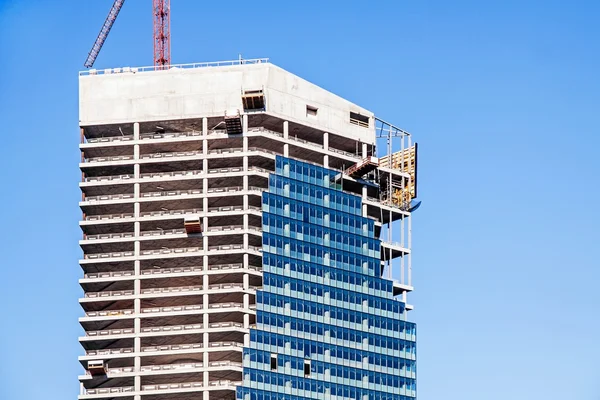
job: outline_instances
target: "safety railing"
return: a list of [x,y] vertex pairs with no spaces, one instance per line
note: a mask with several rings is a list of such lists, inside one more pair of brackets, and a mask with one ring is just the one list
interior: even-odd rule
[[85,254],[84,257],[86,259],[101,259],[112,258],[133,257],[135,252],[131,251],[125,251],[125,252],[103,253],[97,253]]
[[230,303],[217,303],[209,304],[208,308],[211,309],[223,309],[236,308],[240,309],[244,307],[242,303],[238,303],[232,302]]
[[154,159],[172,158],[183,157],[189,157],[193,156],[202,155],[202,151],[186,151],[184,152],[173,152],[153,153],[141,154],[140,157],[141,160]]
[[239,153],[243,152],[243,148],[225,148],[221,149],[213,149],[208,151],[208,154],[224,154]]
[[112,272],[108,272],[88,273],[84,274],[84,278],[89,279],[101,279],[105,278],[124,277],[128,277],[133,276],[135,275],[134,271],[114,271]]
[[220,284],[216,284],[210,285],[208,286],[208,290],[218,290],[223,289],[227,290],[236,289],[242,289],[242,291],[244,287],[243,284],[239,283],[224,283]]
[[209,266],[209,270],[222,270],[237,269],[241,269],[243,268],[243,264],[239,263],[235,264],[222,264]]
[[199,247],[190,247],[188,248],[169,248],[159,249],[143,250],[139,253],[143,256],[152,255],[161,255],[176,254],[180,254],[192,252],[199,252],[203,249]]
[[149,231],[144,231],[140,232],[140,236],[142,237],[153,236],[167,236],[171,235],[184,234],[186,233],[185,229],[181,228],[183,229],[164,229]]
[[142,308],[141,310],[142,314],[155,313],[177,312],[190,311],[198,311],[203,309],[202,305],[189,305],[185,306],[172,306],[162,307]]
[[185,132],[176,132],[154,133],[144,133],[140,134],[140,140],[157,139],[168,139],[182,137],[187,137],[202,136],[202,131],[189,131]]
[[183,363],[175,364],[155,365],[141,366],[140,369],[141,372],[168,371],[175,371],[184,369],[185,370],[203,368],[203,362],[196,362],[194,363]]
[[121,219],[134,218],[134,214],[130,213],[123,213],[119,214],[115,214],[93,215],[86,215],[85,218],[86,221],[93,221],[106,220]]
[[127,316],[135,314],[133,309],[122,309],[120,310],[112,310],[94,311],[90,311],[85,313],[86,317],[108,317]]
[[[227,61],[208,62],[181,64],[173,64],[168,67],[169,68],[161,71],[169,71],[183,69],[192,69],[214,67],[234,66],[260,64],[264,64],[269,62],[269,58],[260,58],[258,59],[242,59]],[[101,75],[117,73],[126,73],[153,72],[157,71],[157,66],[146,66],[144,67],[127,67],[101,70],[91,69],[78,72],[80,76],[95,75]]]
[[148,352],[152,352],[173,351],[177,351],[194,350],[201,349],[204,347],[202,343],[193,343],[189,344],[181,344],[167,345],[151,346],[141,347],[141,353]]
[[88,235],[84,238],[87,240],[106,240],[111,239],[128,238],[132,238],[136,235],[135,234],[134,232],[125,232],[121,233],[103,234],[98,234]]
[[195,286],[189,286],[173,287],[153,288],[141,289],[141,294],[151,294],[174,293],[197,292],[202,291],[202,285],[197,285]]
[[134,137],[133,135],[124,135],[120,136],[115,136],[105,137],[91,138],[87,139],[86,137],[85,143],[91,143],[89,144],[98,143],[118,142],[125,141],[131,141],[135,138]]
[[140,175],[141,180],[142,179],[164,178],[173,177],[185,177],[201,175],[204,172],[201,170],[190,170],[186,171],[163,172],[151,173],[144,173]]
[[100,176],[90,176],[85,178],[84,181],[85,182],[93,183],[98,182],[108,182],[133,179],[135,175],[131,174],[124,174],[126,175],[122,175]]
[[131,155],[122,155],[118,156],[111,156],[97,157],[85,158],[84,161],[86,163],[96,163],[103,162],[122,161],[133,160],[135,156]]
[[187,273],[200,272],[204,269],[201,267],[195,267],[192,266],[188,267],[184,267],[162,268],[157,268],[142,270],[141,273],[143,275],[159,275],[166,274]]
[[130,354],[134,352],[134,348],[116,348],[112,349],[90,350],[88,350],[84,353],[88,356],[105,355]]
[[112,291],[90,292],[86,292],[84,296],[86,298],[95,298],[114,297],[129,296],[133,296],[135,291],[131,290],[119,290],[117,291]]
[[133,199],[135,194],[131,193],[125,193],[123,194],[107,195],[89,196],[85,197],[83,201],[91,202],[102,201],[116,200]]
[[201,390],[204,386],[202,382],[188,382],[184,383],[178,383],[162,384],[158,384],[142,385],[142,391],[171,391],[169,390],[196,389]]
[[103,336],[124,335],[129,334],[133,334],[135,329],[131,328],[125,328],[123,329],[114,329],[102,330],[90,331],[86,331],[86,336],[92,337]]
[[167,191],[149,192],[141,193],[141,197],[143,198],[156,197],[163,197],[183,195],[195,195],[202,194],[202,190],[198,189],[193,189],[189,190],[177,190]]
[[198,330],[203,329],[203,324],[190,324],[188,325],[173,325],[158,327],[142,327],[141,330],[142,333],[150,333],[171,332],[176,332],[194,330]]
[[103,388],[89,389],[85,389],[83,390],[84,394],[89,395],[102,395],[106,394],[125,393],[133,392],[135,391],[133,386],[129,386],[125,387],[119,387]]
[[197,214],[202,212],[202,209],[198,209],[194,208],[194,209],[172,210],[162,210],[145,212],[141,212],[140,215],[142,217],[154,216],[177,215],[182,215]]

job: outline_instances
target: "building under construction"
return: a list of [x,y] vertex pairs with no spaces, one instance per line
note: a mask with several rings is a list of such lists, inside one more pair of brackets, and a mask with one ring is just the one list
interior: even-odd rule
[[148,400],[235,399],[251,400],[268,399],[411,399],[416,397],[416,327],[409,320],[411,281],[411,213],[417,206],[417,148],[410,134],[376,117],[373,113],[273,65],[266,59],[170,66],[159,71],[155,67],[90,70],[80,74],[80,96],[82,221],[82,315],[80,398]]

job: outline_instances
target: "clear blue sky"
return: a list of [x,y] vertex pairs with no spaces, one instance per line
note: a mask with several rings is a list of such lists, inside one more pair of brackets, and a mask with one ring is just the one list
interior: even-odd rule
[[[226,1],[172,0],[172,55],[176,63],[270,56],[272,62],[361,105],[414,134],[420,145],[419,194],[423,204],[413,219],[415,310],[412,315],[418,324],[418,392],[420,400],[534,400],[600,400],[600,301],[598,295],[600,267],[597,256],[599,216],[600,78],[600,2],[590,1],[292,1]],[[3,137],[0,148],[1,208],[1,251],[0,400],[73,400],[78,393],[79,318],[79,226],[77,76],[113,0],[0,0],[0,111]],[[152,64],[151,0],[128,0],[96,63],[98,68]]]

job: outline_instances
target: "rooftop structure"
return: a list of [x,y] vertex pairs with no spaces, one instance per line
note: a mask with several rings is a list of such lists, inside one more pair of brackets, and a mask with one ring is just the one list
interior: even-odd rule
[[408,133],[374,116],[374,114],[262,59],[171,66],[167,71],[150,68],[121,68],[80,73],[81,189],[83,269],[80,323],[86,333],[79,339],[83,347],[80,399],[261,399],[407,399],[415,397],[415,325],[408,320],[408,294],[411,290],[411,213],[416,207],[416,147]]

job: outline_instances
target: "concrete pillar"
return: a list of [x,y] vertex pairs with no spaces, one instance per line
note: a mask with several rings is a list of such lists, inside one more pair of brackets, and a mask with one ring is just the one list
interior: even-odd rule
[[135,122],[133,125],[133,127],[134,137],[133,137],[135,141],[139,140],[140,136],[140,127],[138,122]]
[[[244,136],[243,139],[243,152],[247,152],[248,150],[248,143],[249,141],[247,136]],[[245,130],[244,132],[246,132]],[[246,158],[245,156],[244,158]]]
[[367,145],[366,143],[362,143],[362,157],[365,158],[368,156],[367,151]]
[[205,117],[203,117],[202,120],[202,135],[205,136],[207,135],[208,131],[208,119]]
[[324,155],[323,158],[323,166],[326,168],[330,167],[329,166],[329,155]]
[[248,116],[249,115],[245,114],[243,115],[242,116],[242,123],[243,133],[244,135],[247,134],[248,130]]
[[324,132],[323,135],[323,146],[324,150],[328,150],[329,148],[329,134],[328,132]]
[[[284,121],[283,126],[283,137],[284,139],[288,139],[289,137],[289,123],[288,121]],[[285,157],[289,157],[289,146],[286,142],[286,144],[284,144],[284,155]]]

